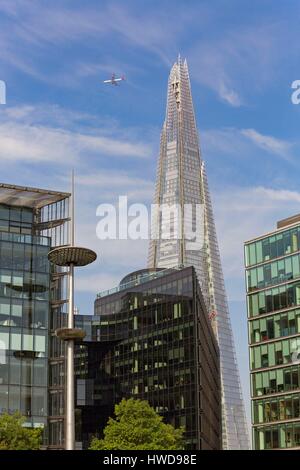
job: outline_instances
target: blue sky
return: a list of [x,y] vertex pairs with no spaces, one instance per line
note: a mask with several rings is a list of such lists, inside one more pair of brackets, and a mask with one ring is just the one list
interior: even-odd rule
[[[146,241],[100,242],[96,237],[96,207],[103,202],[115,202],[119,194],[127,194],[132,202],[150,202],[152,198],[160,131],[164,116],[168,73],[179,52],[188,60],[197,122],[212,195],[244,395],[248,404],[249,399],[248,362],[243,263],[243,241],[274,228],[277,220],[299,212],[300,195],[299,184],[299,153],[300,107],[291,103],[291,82],[300,78],[299,23],[300,3],[296,0],[279,1],[265,0],[116,1],[40,0],[0,0],[0,79],[7,83],[7,104],[0,106],[0,134],[1,182],[68,190],[70,170],[74,167],[77,174],[77,241],[95,249],[99,254],[99,261],[89,268],[78,272],[76,284],[76,301],[82,313],[92,313],[95,292],[114,286],[125,273],[145,265],[147,249]],[[113,72],[126,75],[127,79],[120,87],[105,86],[100,82]]]

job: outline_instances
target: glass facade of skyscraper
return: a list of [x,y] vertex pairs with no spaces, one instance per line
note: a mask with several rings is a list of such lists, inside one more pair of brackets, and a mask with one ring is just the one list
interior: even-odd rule
[[[247,450],[250,446],[232,330],[229,310],[224,281],[212,206],[204,162],[200,150],[198,133],[194,110],[187,62],[179,58],[171,69],[168,81],[166,115],[161,134],[160,151],[158,160],[154,202],[160,210],[155,211],[152,220],[152,239],[149,246],[148,267],[170,268],[177,265],[194,266],[206,305],[208,314],[219,345],[221,369],[222,409],[222,449],[227,450]],[[173,206],[180,207],[180,211],[174,213]]]
[[32,231],[33,214],[31,210],[0,205],[0,228],[5,231],[0,231],[0,344],[1,350],[0,373],[0,410],[12,412],[19,411],[26,416],[28,424],[35,426],[46,425],[48,404],[48,337],[50,276],[47,256],[50,244],[50,238],[31,235]]
[[248,319],[250,352],[253,439],[253,448],[258,449],[273,449],[300,448],[300,308],[300,216],[295,223],[295,217],[278,223],[278,230],[270,234],[260,237],[245,244],[245,253]]
[[48,253],[52,246],[67,240],[68,236],[66,227],[68,206],[67,201],[69,194],[0,184],[0,413],[10,413],[19,412],[26,417],[26,427],[43,427],[43,446],[62,448],[64,440],[64,365],[65,359],[64,348],[53,335],[55,328],[65,320],[64,310],[67,299],[66,282],[67,272],[55,270],[48,261]]
[[126,277],[118,288],[111,292],[99,295],[95,303],[95,317],[76,316],[76,326],[84,328],[87,333],[84,343],[77,347],[76,358],[77,398],[77,438],[85,447],[95,433],[101,434],[109,416],[112,416],[114,404],[119,402],[123,397],[131,397],[148,400],[151,406],[175,427],[185,426],[186,449],[221,449],[221,406],[218,347],[210,324],[194,269],[190,267],[185,269],[143,270]]

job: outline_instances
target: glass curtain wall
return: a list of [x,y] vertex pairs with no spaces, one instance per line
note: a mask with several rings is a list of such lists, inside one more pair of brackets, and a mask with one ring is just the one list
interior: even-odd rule
[[300,335],[300,283],[297,279],[300,274],[300,224],[290,227],[282,228],[276,232],[246,243],[245,250],[248,324],[250,351],[253,440],[254,449],[267,449],[296,448],[300,447],[299,432],[300,408],[299,404],[300,394],[299,369]]

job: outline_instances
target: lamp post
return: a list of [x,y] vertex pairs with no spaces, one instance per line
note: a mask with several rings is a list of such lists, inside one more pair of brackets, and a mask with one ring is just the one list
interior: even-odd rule
[[95,261],[97,257],[95,252],[87,248],[75,246],[74,237],[75,228],[74,219],[74,174],[72,171],[72,185],[71,208],[71,230],[70,245],[57,247],[49,252],[48,257],[49,261],[55,265],[69,268],[69,293],[68,316],[67,327],[57,329],[54,334],[60,339],[67,342],[67,359],[66,388],[66,414],[65,437],[65,450],[75,450],[75,407],[74,384],[74,345],[75,341],[81,341],[85,336],[85,331],[78,328],[74,328],[74,268],[85,266]]

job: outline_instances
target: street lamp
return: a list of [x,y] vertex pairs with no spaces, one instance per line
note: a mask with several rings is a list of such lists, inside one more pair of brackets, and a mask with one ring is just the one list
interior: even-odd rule
[[65,438],[65,450],[75,450],[75,407],[74,384],[74,342],[83,340],[85,336],[85,331],[74,327],[74,268],[88,265],[95,261],[97,257],[95,252],[87,248],[75,246],[74,241],[74,172],[72,174],[71,218],[71,236],[70,245],[57,247],[49,252],[48,257],[50,262],[58,266],[69,268],[69,293],[68,318],[67,327],[57,329],[55,332],[56,336],[67,343],[67,369],[66,380],[67,384],[66,391],[66,415]]

